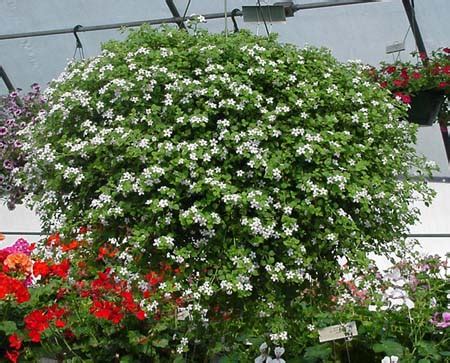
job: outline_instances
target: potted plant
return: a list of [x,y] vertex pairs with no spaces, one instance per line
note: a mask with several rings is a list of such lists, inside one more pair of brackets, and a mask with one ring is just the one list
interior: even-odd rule
[[16,184],[14,175],[15,171],[22,170],[25,163],[25,152],[23,146],[23,137],[21,134],[30,123],[34,123],[37,115],[44,102],[44,98],[40,91],[40,86],[37,84],[33,84],[30,91],[26,94],[22,94],[20,89],[0,98],[0,201],[4,202],[10,210],[14,209],[16,204],[20,204],[24,193],[24,188]]
[[443,102],[447,98],[450,91],[450,48],[443,48],[433,52],[429,59],[425,54],[419,53],[411,53],[416,56],[419,55],[422,62],[416,64],[398,61],[391,64],[382,63],[382,68],[378,75],[378,80],[381,86],[392,91],[396,98],[405,103],[410,104],[408,115],[411,122],[417,123],[423,125],[430,125],[436,120]]

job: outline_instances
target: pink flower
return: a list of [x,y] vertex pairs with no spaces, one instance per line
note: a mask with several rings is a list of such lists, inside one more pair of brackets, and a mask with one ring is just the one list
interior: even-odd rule
[[438,328],[444,329],[450,326],[450,312],[445,312],[441,314],[442,321],[437,319],[438,318],[440,314],[438,313],[436,313],[433,317],[430,322]]
[[30,255],[30,247],[29,243],[25,240],[21,238],[20,237],[13,245],[0,250],[0,251],[4,251],[8,253],[8,254],[17,253],[22,253],[28,255]]

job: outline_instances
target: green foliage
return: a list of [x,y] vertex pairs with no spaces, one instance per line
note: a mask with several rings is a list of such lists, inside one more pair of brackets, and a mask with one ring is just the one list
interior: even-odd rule
[[[305,328],[321,307],[329,305],[340,272],[338,256],[351,256],[356,270],[367,267],[366,252],[389,253],[401,251],[406,226],[416,222],[418,212],[409,206],[416,197],[429,201],[431,196],[423,180],[411,180],[410,171],[415,168],[427,174],[430,168],[414,154],[415,127],[403,120],[407,109],[369,79],[361,64],[339,64],[327,50],[310,47],[303,49],[243,32],[227,36],[199,32],[194,35],[168,28],[156,31],[146,26],[131,32],[126,42],[109,41],[100,56],[71,64],[46,92],[48,102],[46,111],[39,114],[39,122],[27,130],[31,140],[24,146],[29,155],[22,182],[32,188],[27,200],[39,213],[48,231],[59,231],[67,238],[84,238],[87,244],[76,255],[92,266],[99,248],[118,249],[115,258],[100,259],[117,278],[128,281],[133,292],[148,289],[147,273],[168,267],[177,274],[157,283],[142,307],[148,315],[145,323],[129,329],[138,331],[129,335],[106,322],[88,321],[104,352],[100,353],[83,342],[83,348],[107,362],[118,350],[132,352],[141,334],[151,338],[161,357],[179,357],[199,361],[198,357],[237,354],[243,362],[257,355],[255,337],[279,346],[289,341],[294,350],[286,355],[295,356],[317,338],[317,334]],[[308,353],[312,360],[329,351],[309,348]],[[75,232],[86,226],[88,233],[81,237]],[[87,316],[90,307],[80,306]]]

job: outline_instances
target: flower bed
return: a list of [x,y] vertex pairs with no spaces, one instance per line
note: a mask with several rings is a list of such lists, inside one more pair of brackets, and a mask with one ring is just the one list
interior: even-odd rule
[[[166,265],[159,271],[151,271],[146,277],[147,289],[143,292],[136,289],[127,281],[121,279],[109,269],[103,270],[105,259],[112,261],[118,256],[105,255],[105,251],[100,249],[97,256],[84,254],[82,259],[79,254],[86,241],[81,239],[64,244],[56,234],[48,239],[44,248],[38,253],[35,247],[20,239],[13,246],[0,250],[0,331],[1,353],[9,362],[30,361],[46,355],[67,363],[89,358],[96,362],[112,359],[120,362],[135,361],[136,357],[152,356],[162,361],[170,356],[169,337],[164,337],[164,318],[178,319],[180,324],[185,320],[180,309],[184,304],[182,299],[174,300],[167,298],[164,303],[155,308],[157,319],[149,326],[151,333],[146,336],[141,327],[149,317],[148,306],[160,285],[174,280],[178,273]],[[414,255],[397,263],[384,273],[371,264],[362,276],[345,257],[340,259],[340,277],[329,302],[313,303],[318,290],[310,291],[305,301],[310,301],[303,307],[301,319],[308,328],[296,333],[296,347],[289,343],[286,349],[291,350],[289,362],[314,362],[350,354],[353,361],[379,362],[384,355],[400,357],[401,362],[412,362],[420,358],[424,362],[443,362],[450,354],[447,348],[450,340],[446,332],[450,326],[450,298],[449,267],[445,261],[436,256],[420,257]],[[318,329],[332,324],[356,320],[359,334],[348,342],[318,344]],[[261,354],[255,361],[264,362],[271,354],[267,343],[260,346]],[[275,362],[281,362],[285,348],[275,348]],[[242,359],[242,352],[228,352],[230,362]],[[57,262],[49,255],[59,255],[61,262]],[[248,353],[255,352],[246,340]],[[215,316],[220,317],[222,313],[217,308]],[[189,360],[196,362],[194,352]]]

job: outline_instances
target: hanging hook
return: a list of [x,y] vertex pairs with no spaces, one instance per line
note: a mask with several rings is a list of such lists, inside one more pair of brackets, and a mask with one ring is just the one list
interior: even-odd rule
[[77,52],[78,51],[79,51],[80,57],[81,59],[85,59],[83,46],[79,37],[77,33],[82,27],[82,25],[77,24],[73,29],[73,33],[76,40],[76,46],[73,57],[75,59]]
[[234,31],[235,33],[239,32],[239,29],[235,18],[238,12],[239,14],[240,10],[241,9],[234,8],[231,13],[231,17],[234,27]]

